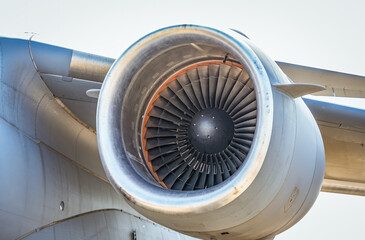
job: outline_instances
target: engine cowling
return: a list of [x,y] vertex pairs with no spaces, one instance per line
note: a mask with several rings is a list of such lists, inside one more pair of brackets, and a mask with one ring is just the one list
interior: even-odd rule
[[301,98],[293,98],[272,85],[292,83],[279,67],[247,39],[244,35],[232,30],[225,31],[194,25],[182,25],[165,28],[154,32],[141,39],[124,52],[111,68],[104,82],[98,102],[97,129],[99,149],[104,168],[111,183],[125,198],[130,205],[146,217],[169,228],[196,237],[208,239],[262,239],[271,238],[295,224],[304,216],[313,204],[320,190],[324,172],[324,150],[321,135],[314,119]]

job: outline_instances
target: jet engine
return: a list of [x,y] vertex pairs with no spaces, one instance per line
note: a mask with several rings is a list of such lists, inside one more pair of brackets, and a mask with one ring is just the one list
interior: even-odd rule
[[276,64],[262,52],[242,33],[232,30],[221,30],[195,25],[181,25],[161,29],[142,38],[124,52],[111,68],[103,84],[98,103],[97,130],[99,149],[104,168],[111,183],[117,191],[121,193],[132,207],[148,218],[162,225],[191,236],[206,239],[270,239],[298,222],[310,209],[319,193],[324,173],[324,151],[322,139],[315,120],[301,98],[290,94],[295,86]]

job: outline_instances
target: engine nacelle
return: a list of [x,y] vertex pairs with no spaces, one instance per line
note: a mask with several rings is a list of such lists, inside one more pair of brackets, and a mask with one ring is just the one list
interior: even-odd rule
[[292,84],[279,67],[248,40],[244,35],[232,30],[223,31],[211,28],[193,25],[182,25],[165,28],[152,33],[139,40],[122,54],[109,71],[102,88],[98,103],[97,130],[99,148],[104,168],[111,183],[126,199],[131,206],[146,217],[169,228],[193,236],[206,239],[264,239],[271,238],[295,224],[307,213],[319,193],[324,173],[324,147],[319,130],[313,117],[301,98],[294,98],[272,86],[280,84]]

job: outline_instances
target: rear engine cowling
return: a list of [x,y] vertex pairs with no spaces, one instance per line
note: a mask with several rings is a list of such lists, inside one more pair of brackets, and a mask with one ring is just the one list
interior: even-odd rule
[[102,88],[98,103],[97,130],[99,148],[104,168],[111,183],[126,199],[131,206],[148,218],[167,227],[192,236],[208,239],[263,239],[270,238],[290,227],[302,218],[313,204],[319,192],[324,172],[324,152],[322,140],[317,126],[311,114],[301,98],[295,99],[271,86],[291,83],[278,66],[241,34],[231,30],[224,31],[195,25],[182,25],[165,28],[152,33],[139,40],[122,54],[109,71]]

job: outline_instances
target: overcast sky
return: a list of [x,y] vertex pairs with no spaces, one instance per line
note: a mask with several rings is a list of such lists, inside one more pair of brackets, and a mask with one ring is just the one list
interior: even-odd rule
[[[46,0],[0,0],[0,36],[26,36],[23,32],[37,32],[35,40],[70,48],[116,58],[134,41],[153,30],[170,25],[187,23],[234,28],[248,35],[251,40],[272,58],[276,60],[361,75],[365,75],[365,1],[358,0],[336,1],[311,0],[303,1],[221,1],[146,1]],[[364,227],[365,219],[365,197],[348,196],[337,194],[321,193],[313,208],[306,217],[295,226],[275,239],[282,240],[294,239],[298,240],[341,239],[365,239]],[[365,102],[361,101],[358,106],[365,108]]]

